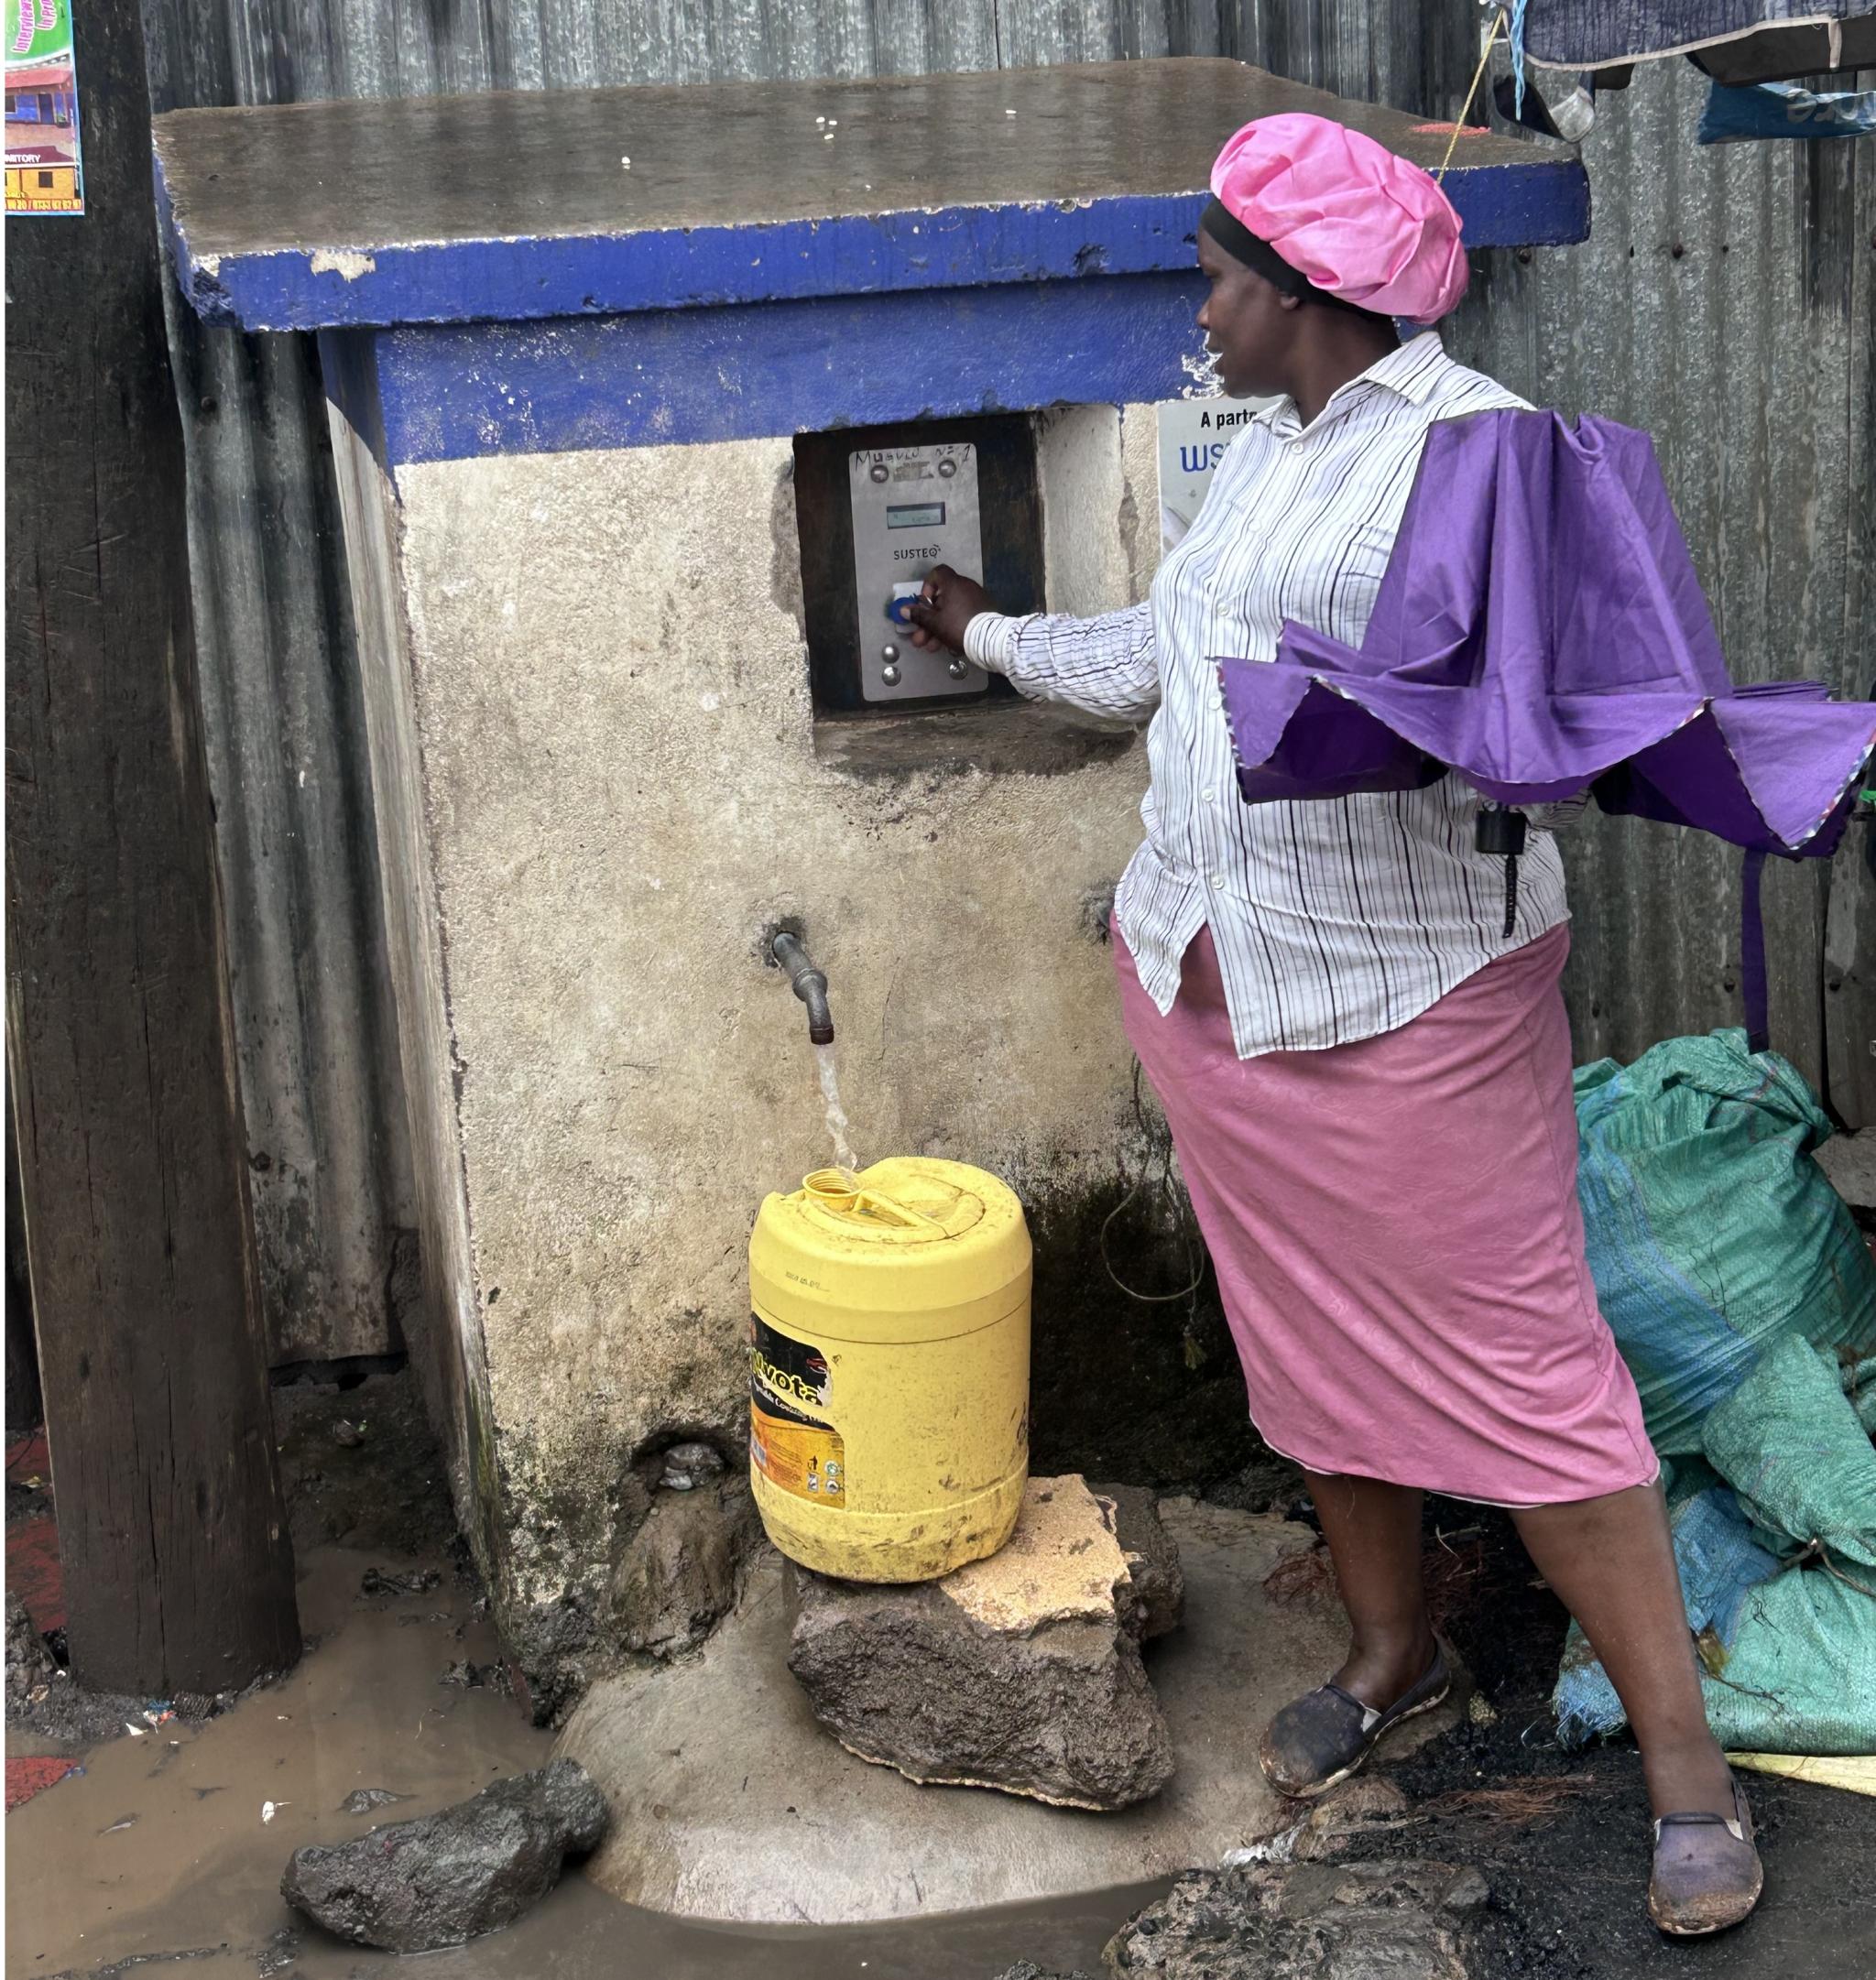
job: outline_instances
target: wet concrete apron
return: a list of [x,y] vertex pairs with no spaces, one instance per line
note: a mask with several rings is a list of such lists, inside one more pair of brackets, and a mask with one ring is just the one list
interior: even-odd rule
[[[396,1956],[343,1945],[294,1918],[278,1894],[287,1855],[301,1843],[344,1841],[382,1822],[426,1813],[473,1792],[495,1777],[545,1763],[551,1744],[498,1689],[442,1682],[451,1665],[487,1670],[498,1658],[491,1631],[474,1612],[474,1590],[451,1582],[407,1595],[361,1595],[364,1572],[416,1563],[329,1546],[308,1555],[300,1594],[306,1629],[319,1639],[296,1672],[195,1732],[172,1723],[91,1749],[84,1768],[6,1817],[6,1972],[17,1977],[179,1971],[193,1975],[289,1974],[315,1980],[391,1973]],[[1101,1946],[1126,1918],[1163,1887],[1151,1884],[1063,1901],[876,1928],[736,1930],[680,1923],[620,1904],[573,1872],[550,1898],[511,1930],[423,1960],[431,1980],[492,1980],[551,1974],[559,1980],[786,1980],[851,1975],[869,1980],[980,1980],[1020,1956],[1063,1967],[1096,1967]],[[354,1792],[377,1789],[409,1799],[354,1815],[341,1807]],[[46,1746],[9,1734],[9,1752]]]

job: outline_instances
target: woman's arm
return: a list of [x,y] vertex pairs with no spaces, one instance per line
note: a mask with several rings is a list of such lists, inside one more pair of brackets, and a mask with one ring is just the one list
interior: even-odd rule
[[1143,604],[1091,618],[1043,614],[1014,618],[987,612],[974,618],[965,630],[965,657],[1005,676],[1025,696],[1059,700],[1093,713],[1127,720],[1143,719],[1156,709],[1162,697],[1150,604]]
[[1160,704],[1160,680],[1149,604],[1090,618],[1044,614],[1011,617],[997,613],[981,586],[942,565],[927,578],[924,594],[911,606],[912,639],[922,647],[943,645],[1008,678],[1020,692],[1031,698],[1059,700],[1097,715],[1126,720],[1143,719]]

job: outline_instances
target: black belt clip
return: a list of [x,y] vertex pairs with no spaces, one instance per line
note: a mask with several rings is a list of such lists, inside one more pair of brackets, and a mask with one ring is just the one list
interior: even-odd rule
[[1506,898],[1503,934],[1508,941],[1515,932],[1518,899],[1518,860],[1525,851],[1529,822],[1522,812],[1500,804],[1485,803],[1478,814],[1475,832],[1476,849],[1480,853],[1506,858]]

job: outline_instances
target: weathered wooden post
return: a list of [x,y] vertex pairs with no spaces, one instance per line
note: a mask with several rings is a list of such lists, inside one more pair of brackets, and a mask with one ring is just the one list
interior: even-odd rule
[[277,1470],[233,1056],[191,626],[181,436],[166,354],[142,32],[136,0],[92,0],[79,17],[84,213],[8,219],[6,278],[7,1047],[75,1674],[89,1684],[155,1696],[221,1691],[290,1664],[300,1652],[291,1552]]

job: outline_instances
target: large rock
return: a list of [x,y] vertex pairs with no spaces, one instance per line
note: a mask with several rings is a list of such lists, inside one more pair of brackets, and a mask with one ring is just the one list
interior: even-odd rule
[[1478,1870],[1443,1863],[1402,1860],[1298,1864],[1191,1873],[1180,1878],[1167,1897],[1136,1916],[1106,1947],[1103,1962],[1115,1976],[1153,1975],[1158,1980],[1467,1980],[1462,1941],[1467,1921],[1487,1903],[1488,1889]]
[[839,1583],[799,1570],[789,1661],[816,1715],[851,1752],[922,1782],[985,1786],[1060,1805],[1103,1811],[1121,1809],[1156,1795],[1174,1770],[1170,1733],[1139,1656],[1145,1609],[1129,1594],[1129,1559],[1114,1535],[1114,1508],[1075,1477],[1031,1480],[1016,1533],[1002,1551],[933,1583],[904,1587]]
[[507,1925],[554,1888],[567,1855],[592,1851],[606,1831],[608,1813],[605,1800],[579,1764],[562,1758],[544,1768],[497,1781],[470,1800],[419,1820],[377,1827],[344,1845],[303,1847],[293,1854],[282,1880],[282,1894],[292,1907],[343,1939],[399,1952],[420,1952],[454,1945]]

